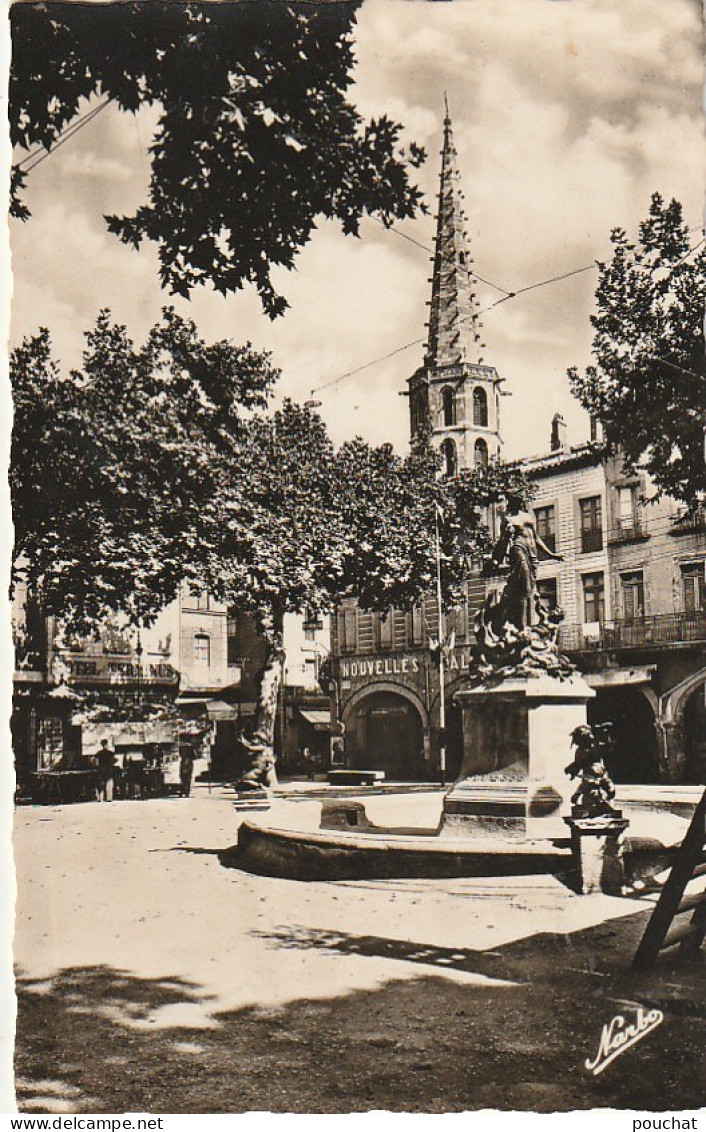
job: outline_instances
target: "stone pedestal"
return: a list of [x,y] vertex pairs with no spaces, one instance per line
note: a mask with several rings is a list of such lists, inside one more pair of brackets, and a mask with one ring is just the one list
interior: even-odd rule
[[568,812],[572,786],[563,769],[571,760],[571,732],[586,721],[586,702],[596,694],[578,674],[565,680],[543,675],[506,680],[494,686],[482,685],[455,694],[463,715],[464,758],[459,778],[444,799],[441,834],[467,837],[490,836],[519,840],[566,837],[562,814]]
[[571,831],[572,854],[577,874],[579,892],[586,894],[600,892],[620,896],[625,890],[625,871],[624,862],[625,832],[629,824],[628,820],[617,816],[613,817],[584,818],[570,817],[564,819]]
[[240,789],[236,789],[235,808],[239,810],[269,810],[271,802],[270,792],[264,788],[258,787],[259,788],[244,790]]

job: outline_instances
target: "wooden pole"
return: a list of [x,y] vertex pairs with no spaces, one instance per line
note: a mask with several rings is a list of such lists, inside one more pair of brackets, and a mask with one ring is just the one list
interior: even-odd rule
[[440,543],[439,512],[438,505],[435,509],[436,563],[436,578],[438,621],[439,649],[440,709],[440,739],[439,760],[440,782],[443,788],[446,784],[446,719],[444,655],[445,639],[445,623],[442,599],[441,574],[441,552]]

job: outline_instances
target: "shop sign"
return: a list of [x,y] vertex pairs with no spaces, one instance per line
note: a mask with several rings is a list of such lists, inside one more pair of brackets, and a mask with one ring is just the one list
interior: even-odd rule
[[134,660],[108,653],[91,656],[81,653],[61,653],[61,661],[68,666],[68,679],[70,683],[85,685],[104,685],[134,683],[138,681],[142,684],[177,684],[179,679],[179,674],[170,663],[160,661],[153,663],[138,663]]
[[[424,662],[423,654],[410,655],[398,654],[394,656],[374,658],[340,659],[340,675],[342,682],[374,680],[381,677],[413,676],[422,670]],[[446,663],[445,672],[449,680],[454,679],[454,673],[469,670],[470,652],[468,648],[458,648],[451,651]]]

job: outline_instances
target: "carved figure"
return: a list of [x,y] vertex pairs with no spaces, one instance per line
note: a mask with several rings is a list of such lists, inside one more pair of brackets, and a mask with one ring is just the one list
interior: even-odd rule
[[275,766],[275,760],[271,745],[267,743],[266,737],[256,731],[251,741],[242,736],[240,738],[240,743],[249,753],[251,763],[248,769],[237,782],[237,788],[242,791],[267,790],[277,785]]
[[513,677],[549,675],[564,679],[570,677],[575,670],[571,661],[558,650],[558,631],[564,615],[560,609],[549,610],[535,593],[534,602],[536,622],[521,629],[507,619],[507,612],[503,600],[491,595],[476,616],[474,627],[477,643],[470,667],[470,674],[483,681],[501,680]]
[[514,511],[506,510],[501,515],[501,533],[492,553],[492,560],[499,567],[506,561],[509,567],[509,573],[501,598],[504,620],[521,630],[531,625],[535,602],[538,559],[538,549],[554,560],[563,560],[562,556],[551,551],[537,534],[534,516],[529,512],[521,510]]
[[571,779],[579,777],[579,784],[571,799],[572,807],[572,816],[582,818],[621,817],[621,812],[612,805],[612,800],[615,796],[615,787],[606,769],[603,756],[612,744],[611,734],[612,724],[602,724],[592,727],[585,725],[575,728],[571,736],[572,744],[576,749],[573,762],[566,767],[565,771]]

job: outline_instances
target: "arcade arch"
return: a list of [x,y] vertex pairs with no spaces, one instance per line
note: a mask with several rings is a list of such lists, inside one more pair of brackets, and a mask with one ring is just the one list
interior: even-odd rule
[[620,784],[646,784],[659,782],[659,750],[654,708],[650,700],[639,687],[629,685],[600,689],[595,699],[588,703],[588,723],[593,724],[607,722],[613,723],[614,751],[606,760],[607,769],[614,781]]
[[390,682],[379,682],[360,690],[349,699],[343,710],[347,762],[354,768],[384,770],[387,779],[395,781],[426,780],[429,775],[425,754],[428,743],[428,717],[422,701],[412,690]]

